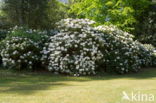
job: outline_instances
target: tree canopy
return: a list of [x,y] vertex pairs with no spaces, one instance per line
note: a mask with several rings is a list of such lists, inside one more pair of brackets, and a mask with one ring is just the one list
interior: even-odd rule
[[135,25],[138,23],[137,20],[138,19],[140,18],[145,9],[147,9],[149,5],[150,1],[148,0],[112,0],[85,0],[81,1],[72,5],[70,11],[69,9],[69,13],[73,16],[73,15],[80,18],[88,18],[96,21],[101,24],[112,24],[116,25],[121,28],[127,31],[131,31],[134,29],[134,25]]

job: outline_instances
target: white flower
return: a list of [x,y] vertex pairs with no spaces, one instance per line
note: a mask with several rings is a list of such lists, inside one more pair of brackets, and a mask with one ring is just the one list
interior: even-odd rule
[[120,59],[120,57],[117,57],[117,59]]
[[32,63],[30,60],[29,62],[30,66]]
[[126,68],[121,68],[122,71],[126,70],[124,69]]
[[22,61],[20,60],[16,61],[20,63]]

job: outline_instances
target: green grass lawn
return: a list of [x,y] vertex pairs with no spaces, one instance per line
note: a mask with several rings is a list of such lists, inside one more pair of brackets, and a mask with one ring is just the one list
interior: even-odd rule
[[156,68],[152,68],[150,69],[146,69],[140,72],[135,74],[119,75],[111,75],[105,74],[100,76],[96,76],[88,77],[90,76],[82,77],[75,77],[63,76],[55,75],[44,73],[15,73],[4,70],[0,70],[0,103],[156,103],[156,100],[152,102],[139,102],[135,101],[131,102],[127,100],[123,100],[122,97],[122,92],[124,91],[128,93],[129,96],[132,91],[136,93],[140,92],[145,94],[152,94],[156,96]]

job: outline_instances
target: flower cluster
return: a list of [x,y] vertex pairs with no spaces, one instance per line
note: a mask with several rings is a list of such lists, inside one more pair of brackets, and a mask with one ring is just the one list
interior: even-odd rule
[[[146,61],[146,58],[149,58],[149,62],[148,62],[150,64],[150,66],[156,66],[156,48],[150,44],[144,44],[143,46],[144,46],[145,49],[146,49],[146,53],[142,53],[143,56],[143,55]],[[143,54],[144,54],[144,55]],[[149,66],[149,65],[148,65]]]
[[139,47],[139,51],[138,52],[139,58],[141,62],[141,66],[143,67],[148,66],[146,67],[150,66],[153,66],[153,62],[152,61],[154,60],[152,60],[155,48],[151,45],[149,44],[142,44],[138,42],[136,45]]
[[124,38],[126,40],[131,40],[135,37],[133,35],[123,31],[116,27],[117,26],[112,25],[106,26],[108,25],[103,25],[96,27],[96,29],[101,31],[105,33],[105,34],[109,34],[115,36],[119,38]]
[[22,69],[24,68],[33,69],[36,63],[40,60],[39,56],[40,50],[39,44],[31,40],[32,39],[17,37],[9,37],[7,38],[1,42],[1,47],[2,45],[1,49],[2,47],[1,53],[3,65],[13,69]]
[[100,50],[103,44],[103,39],[99,36],[97,36],[101,34],[95,32],[94,28],[89,26],[90,25],[95,22],[86,19],[64,19],[66,20],[62,20],[58,23],[57,24],[59,28],[60,32],[56,35],[51,37],[48,46],[48,48],[44,48],[42,52],[44,54],[42,58],[43,60],[47,58],[47,56],[49,61],[48,68],[49,70],[54,72],[71,74],[76,76],[83,75],[95,74],[97,66],[97,63],[101,61],[103,57],[101,50]]

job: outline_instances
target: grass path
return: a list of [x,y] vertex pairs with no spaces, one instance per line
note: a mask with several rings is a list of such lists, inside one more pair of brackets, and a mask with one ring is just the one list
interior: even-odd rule
[[[142,72],[134,74],[120,75],[112,75],[104,74],[103,76],[83,77],[78,77],[60,76],[48,74],[32,73],[33,74],[28,73],[24,74],[25,73],[14,73],[4,70],[0,70],[0,103],[156,103],[156,68],[151,68],[153,69],[147,69],[142,71]],[[144,94],[151,94],[155,95],[155,101],[151,102],[136,102],[138,101],[131,102],[127,100],[122,100],[122,92],[125,91],[129,96],[132,91],[136,93],[140,92]]]

